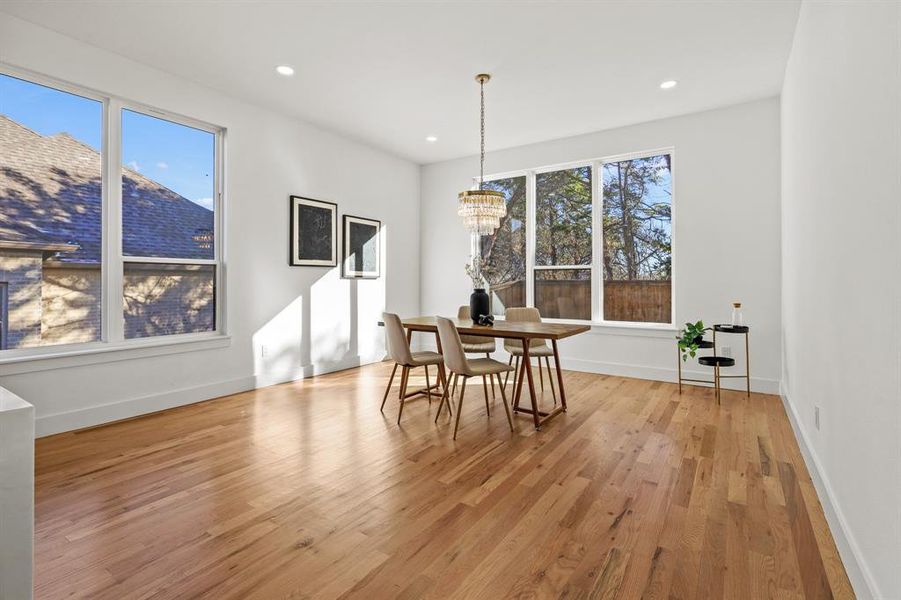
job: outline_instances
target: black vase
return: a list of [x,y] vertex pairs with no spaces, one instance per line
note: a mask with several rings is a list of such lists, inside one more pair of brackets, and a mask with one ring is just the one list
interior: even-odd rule
[[470,318],[476,323],[481,316],[490,315],[490,299],[484,288],[475,288],[470,297]]

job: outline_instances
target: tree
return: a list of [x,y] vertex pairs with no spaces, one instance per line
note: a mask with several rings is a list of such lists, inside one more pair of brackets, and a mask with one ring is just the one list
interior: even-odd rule
[[669,155],[656,156],[604,164],[604,209],[603,213],[604,243],[603,265],[606,280],[668,280],[671,276],[671,164]]

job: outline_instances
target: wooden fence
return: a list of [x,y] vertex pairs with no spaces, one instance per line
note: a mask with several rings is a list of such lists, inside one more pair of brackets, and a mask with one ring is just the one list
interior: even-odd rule
[[[604,320],[609,321],[625,321],[659,323],[669,323],[671,319],[671,281],[630,280],[626,281],[608,281],[604,283]],[[591,282],[587,280],[540,280],[535,282],[535,304],[545,318],[591,319]],[[491,290],[495,313],[501,313],[502,307],[526,306],[524,280],[493,286]]]

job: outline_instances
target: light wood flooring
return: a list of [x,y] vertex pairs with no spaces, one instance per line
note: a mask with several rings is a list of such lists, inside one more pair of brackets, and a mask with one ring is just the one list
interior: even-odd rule
[[[40,439],[36,446],[36,598],[152,599],[407,598],[729,598],[851,598],[853,594],[779,398],[726,391],[718,408],[709,389],[686,387],[682,396],[673,384],[565,371],[569,410],[536,433],[527,417],[515,416],[516,433],[510,434],[498,395],[487,419],[482,386],[469,382],[457,442],[451,441],[452,422],[445,413],[433,424],[438,402],[410,401],[398,427],[396,390],[382,415],[378,410],[391,365],[384,363],[209,401],[97,428]],[[421,368],[410,384],[423,384]]]

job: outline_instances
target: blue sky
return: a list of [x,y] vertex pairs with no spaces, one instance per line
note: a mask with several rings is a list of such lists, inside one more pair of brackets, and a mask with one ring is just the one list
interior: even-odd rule
[[[215,136],[210,133],[131,111],[122,111],[122,153],[123,163],[200,205],[211,209],[214,185]],[[102,133],[102,106],[100,102],[56,90],[0,74],[0,113],[43,135],[65,132],[99,151]]]

